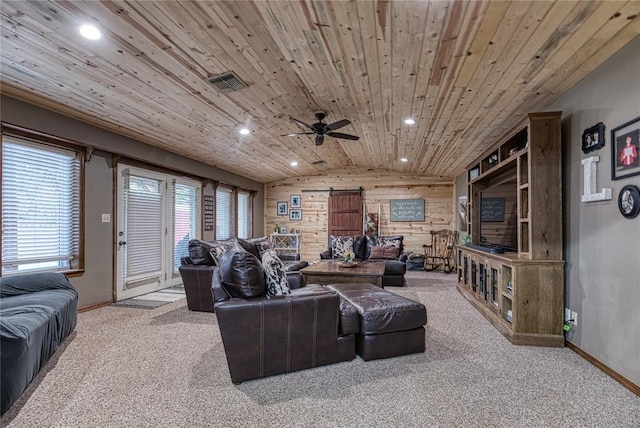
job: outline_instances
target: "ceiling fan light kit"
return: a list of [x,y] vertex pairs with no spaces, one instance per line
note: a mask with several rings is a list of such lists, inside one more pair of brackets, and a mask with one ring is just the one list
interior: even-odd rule
[[302,127],[311,130],[311,132],[293,133],[282,135],[286,136],[311,135],[315,134],[315,145],[318,146],[322,145],[324,141],[324,136],[327,136],[340,139],[353,140],[359,140],[358,136],[336,132],[333,131],[348,125],[351,123],[348,119],[344,119],[328,124],[322,122],[326,115],[324,112],[318,112],[314,114],[318,122],[313,124],[308,124],[296,118],[290,117],[290,120]]

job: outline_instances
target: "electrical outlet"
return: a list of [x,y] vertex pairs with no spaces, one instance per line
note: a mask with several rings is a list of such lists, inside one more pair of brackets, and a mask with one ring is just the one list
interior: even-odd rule
[[102,222],[107,223],[111,222],[110,221],[110,214],[108,213],[102,213]]
[[578,323],[578,317],[577,312],[571,311],[571,318],[569,319],[572,319],[575,326],[576,325],[577,327]]

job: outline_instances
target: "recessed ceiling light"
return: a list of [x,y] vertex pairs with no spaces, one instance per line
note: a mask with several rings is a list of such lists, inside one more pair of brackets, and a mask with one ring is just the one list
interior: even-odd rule
[[298,162],[296,161],[292,161],[291,164],[292,167],[294,167],[298,165]]
[[404,162],[408,162],[408,159],[404,157],[403,157],[399,159],[401,160],[399,161]]
[[101,34],[100,30],[95,26],[90,24],[84,24],[79,27],[79,31],[82,36],[87,39],[92,40],[96,40],[100,39],[102,35]]
[[412,118],[408,118],[404,120],[404,123],[408,125],[413,125],[415,124],[415,120]]
[[250,132],[251,131],[247,128],[244,128],[240,129],[239,133],[242,135],[248,135]]

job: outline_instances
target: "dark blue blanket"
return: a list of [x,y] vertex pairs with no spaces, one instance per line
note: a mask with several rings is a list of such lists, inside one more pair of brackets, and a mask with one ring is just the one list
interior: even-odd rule
[[74,330],[77,320],[77,292],[64,275],[57,273],[38,273],[5,278],[0,278],[0,337],[1,413],[5,412],[23,392],[64,340]]

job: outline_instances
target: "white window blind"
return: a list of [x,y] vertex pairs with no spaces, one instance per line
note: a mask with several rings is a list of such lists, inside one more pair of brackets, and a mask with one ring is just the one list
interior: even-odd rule
[[230,189],[222,188],[218,188],[216,191],[216,239],[221,240],[229,238],[232,236],[232,225],[231,221],[232,213],[231,214],[232,206],[232,193]]
[[238,237],[241,238],[246,239],[250,238],[251,228],[251,217],[250,194],[242,191],[238,193]]
[[125,284],[131,286],[138,282],[156,276],[160,276],[162,272],[162,254],[164,234],[163,225],[163,193],[164,181],[156,179],[131,175],[127,174],[125,178],[124,199],[127,236],[125,268],[122,272],[125,276]]
[[80,212],[81,162],[80,155],[72,150],[68,150],[28,141],[5,135],[2,141],[2,276],[32,271],[65,270],[79,267],[78,262],[80,251]]
[[199,239],[201,236],[200,230],[201,226],[201,210],[200,198],[201,190],[199,185],[188,185],[174,182],[173,196],[174,226],[173,240],[174,248],[174,271],[177,271],[181,263],[181,258],[188,255],[188,244],[191,239]]

